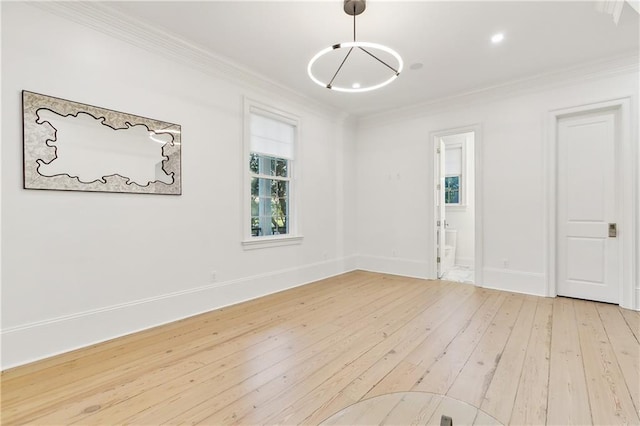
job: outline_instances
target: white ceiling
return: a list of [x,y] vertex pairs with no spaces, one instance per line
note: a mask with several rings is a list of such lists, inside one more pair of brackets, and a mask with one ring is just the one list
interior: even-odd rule
[[[595,2],[536,2],[381,1],[369,0],[365,12],[357,18],[357,40],[386,44],[398,51],[405,61],[405,70],[395,82],[377,91],[357,94],[340,93],[320,87],[307,78],[306,66],[313,55],[326,46],[352,39],[353,19],[342,11],[342,0],[312,1],[235,1],[176,2],[153,1],[131,2],[108,2],[108,6],[150,24],[302,94],[355,115],[361,115],[408,106],[582,64],[624,55],[639,54],[639,15],[626,3],[617,26],[611,16],[596,11]],[[499,45],[491,45],[490,38],[495,32],[504,32],[505,40]],[[422,62],[422,69],[410,70],[409,65]]]

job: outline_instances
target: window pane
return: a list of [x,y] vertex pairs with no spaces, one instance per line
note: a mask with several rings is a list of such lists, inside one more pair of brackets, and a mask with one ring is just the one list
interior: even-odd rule
[[254,236],[261,236],[262,234],[260,226],[260,221],[258,216],[252,216],[251,219],[251,235]]
[[279,158],[265,156],[254,153],[250,153],[250,169],[252,173],[275,176],[286,177],[288,176],[288,160]]
[[257,174],[259,169],[259,164],[258,159],[259,161],[259,157],[258,155],[254,153],[250,153],[250,171]]
[[274,159],[275,165],[274,170],[275,168],[275,176],[286,177],[288,176],[288,160],[282,159]]
[[445,204],[460,204],[460,176],[449,176],[445,178]]
[[259,236],[283,234],[289,233],[289,215],[288,211],[289,201],[289,182],[275,179],[251,178],[251,228],[253,236]]

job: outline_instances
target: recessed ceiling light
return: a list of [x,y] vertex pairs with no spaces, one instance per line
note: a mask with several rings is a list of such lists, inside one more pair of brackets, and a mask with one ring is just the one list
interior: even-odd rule
[[352,87],[354,89],[359,89],[361,87],[360,83],[356,83],[358,82],[354,83],[353,82]]
[[495,44],[502,42],[504,39],[504,34],[502,33],[495,33],[491,38],[491,42]]

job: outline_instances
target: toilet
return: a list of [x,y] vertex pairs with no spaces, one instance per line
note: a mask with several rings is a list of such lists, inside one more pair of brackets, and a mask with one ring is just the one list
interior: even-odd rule
[[451,269],[455,264],[456,249],[457,237],[457,230],[451,229],[445,229],[445,238],[444,257],[442,265],[443,267],[443,272],[445,273]]

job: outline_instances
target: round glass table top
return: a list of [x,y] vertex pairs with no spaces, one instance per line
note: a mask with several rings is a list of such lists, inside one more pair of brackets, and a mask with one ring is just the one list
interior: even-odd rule
[[341,410],[323,421],[320,425],[441,425],[444,416],[449,417],[453,426],[460,425],[503,425],[499,421],[470,404],[446,396],[422,392],[397,392],[378,396],[355,403]]

